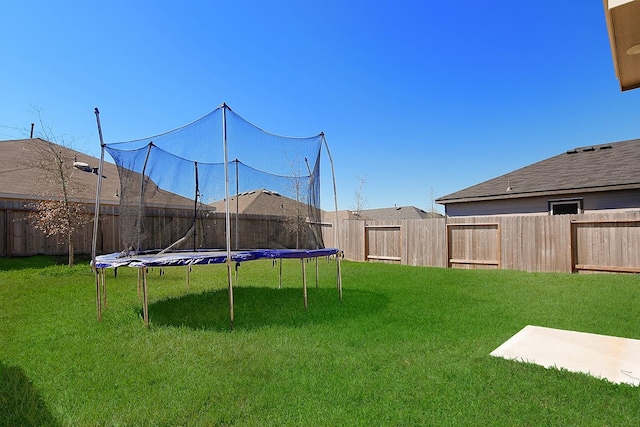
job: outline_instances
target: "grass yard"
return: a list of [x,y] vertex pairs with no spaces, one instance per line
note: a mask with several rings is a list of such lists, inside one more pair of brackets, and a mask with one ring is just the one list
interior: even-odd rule
[[239,286],[235,288],[235,331],[229,331],[225,266],[196,267],[191,274],[191,289],[186,289],[184,268],[169,268],[162,277],[157,269],[149,274],[151,327],[144,329],[136,286],[137,269],[119,268],[117,278],[107,271],[108,305],[101,323],[96,321],[94,276],[87,264],[70,267],[54,265],[51,258],[0,259],[0,425],[116,426],[121,425],[321,426],[420,425],[555,425],[635,426],[640,423],[640,389],[582,375],[490,357],[489,353],[527,324],[640,339],[640,275],[581,275],[453,270],[366,263],[343,262],[344,301],[340,303],[335,286],[335,262],[320,261],[320,283],[316,289],[313,262],[306,267],[309,277],[309,310],[304,312],[299,260],[285,260],[283,289],[278,289],[278,270],[268,261],[245,262],[239,269]]

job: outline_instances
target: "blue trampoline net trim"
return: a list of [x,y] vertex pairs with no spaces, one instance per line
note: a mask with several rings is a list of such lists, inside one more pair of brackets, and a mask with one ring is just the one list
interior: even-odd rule
[[320,161],[324,134],[303,138],[286,137],[267,132],[248,122],[224,105],[188,125],[160,135],[137,140],[104,144],[104,148],[113,159],[118,169],[120,181],[120,235],[124,252],[130,254],[158,251],[162,253],[196,251],[212,248],[226,248],[226,220],[230,225],[231,249],[314,250],[324,249],[322,234],[322,212],[320,208]]

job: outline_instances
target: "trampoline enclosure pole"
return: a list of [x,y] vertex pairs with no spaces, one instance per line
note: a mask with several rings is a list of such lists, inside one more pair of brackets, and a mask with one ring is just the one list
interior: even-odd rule
[[105,144],[104,144],[98,108],[96,107],[94,111],[96,118],[100,144],[101,148],[101,156],[98,171],[98,175],[96,193],[96,198],[94,214],[94,219],[92,241],[92,250],[91,254],[92,260],[92,267],[96,275],[96,291],[97,317],[98,321],[102,321],[102,314],[101,289],[98,269],[96,267],[97,238],[98,230],[100,205],[104,158]]
[[235,249],[238,250],[239,246],[239,188],[239,165],[238,167],[239,159],[234,160],[235,164],[235,169],[236,191],[236,201],[235,224]]
[[336,226],[334,236],[334,240],[339,253],[336,254],[337,270],[337,289],[338,287],[340,301],[342,301],[342,289],[341,272],[340,251],[341,251],[339,227],[338,207],[337,196],[337,191],[335,175],[334,166],[331,154],[326,140],[324,137],[324,133],[322,133],[322,139],[324,143],[330,163],[331,167],[333,184],[334,194],[335,212]]
[[231,261],[231,239],[229,203],[229,176],[228,153],[227,139],[226,118],[226,110],[228,107],[224,102],[222,105],[222,117],[224,160],[225,186],[225,217],[226,251],[226,258],[229,298],[230,328],[233,329],[234,321],[233,296],[233,285]]
[[193,224],[193,251],[196,251],[197,245],[197,223],[198,205],[199,191],[198,168],[198,161],[194,162],[195,174],[195,192],[194,201]]
[[[138,252],[141,250],[141,239],[142,223],[144,215],[143,211],[144,207],[143,200],[144,202],[145,180],[146,182],[145,175],[147,166],[152,148],[153,148],[153,140],[148,145],[143,167],[141,175],[140,192],[140,204],[138,208],[137,225],[137,239],[135,251]],[[124,249],[129,250],[129,247]]]

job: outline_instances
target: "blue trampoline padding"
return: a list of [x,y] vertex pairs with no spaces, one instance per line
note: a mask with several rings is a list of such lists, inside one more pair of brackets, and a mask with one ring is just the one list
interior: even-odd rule
[[[135,267],[163,267],[196,265],[219,264],[226,262],[227,254],[226,250],[213,249],[188,252],[175,252],[162,254],[151,251],[126,255],[122,253],[115,253],[97,256],[95,262],[95,268],[112,268],[124,266]],[[231,251],[231,261],[236,262],[242,262],[266,258],[269,259],[314,258],[338,254],[339,249],[333,248],[311,250],[307,249],[261,249],[238,251]]]

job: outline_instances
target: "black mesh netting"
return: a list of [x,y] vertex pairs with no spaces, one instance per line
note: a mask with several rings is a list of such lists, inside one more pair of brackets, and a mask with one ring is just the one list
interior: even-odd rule
[[[324,247],[321,231],[320,190],[320,154],[324,138],[323,134],[307,138],[284,137],[266,132],[243,119],[223,104],[208,115],[186,126],[157,136],[133,141],[105,144],[104,148],[112,156],[119,170],[120,182],[120,230],[124,250],[136,252],[155,250],[194,250],[226,247],[226,219],[229,218],[231,249],[249,249],[262,248],[319,249]],[[225,182],[228,178],[228,196],[226,201]]]

